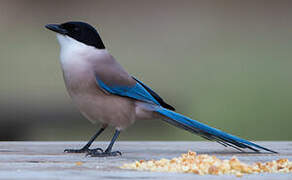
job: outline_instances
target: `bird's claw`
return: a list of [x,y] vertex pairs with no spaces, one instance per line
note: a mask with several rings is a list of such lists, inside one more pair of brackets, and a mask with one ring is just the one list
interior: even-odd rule
[[87,151],[87,155],[93,153],[98,153],[99,150],[101,154],[102,153],[104,152],[103,149],[99,148],[94,148],[96,149],[89,149],[91,150]]
[[95,149],[90,151],[86,154],[86,156],[95,157],[103,157],[116,156],[120,155],[121,157],[122,153],[119,151],[109,151],[111,152],[105,151],[103,152],[95,151]]
[[99,151],[103,152],[104,151],[100,148],[92,149],[86,148],[83,148],[79,149],[65,149],[64,152],[67,153],[90,153],[92,151]]

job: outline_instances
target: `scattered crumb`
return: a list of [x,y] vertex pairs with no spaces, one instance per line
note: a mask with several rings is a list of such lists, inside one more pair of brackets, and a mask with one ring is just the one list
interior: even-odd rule
[[76,166],[80,166],[84,163],[79,161],[75,163]]
[[228,160],[223,160],[219,159],[215,156],[205,155],[207,154],[197,155],[196,152],[189,151],[189,152],[178,157],[172,159],[150,160],[149,161],[141,160],[133,163],[125,164],[120,168],[126,169],[145,170],[157,172],[171,172],[188,173],[192,173],[200,175],[205,175],[209,174],[213,175],[232,174],[238,177],[242,177],[244,174],[263,173],[280,173],[278,172],[287,173],[292,172],[292,162],[287,159],[279,159],[279,160],[262,163],[258,162],[253,164],[248,164],[240,162],[235,156]]

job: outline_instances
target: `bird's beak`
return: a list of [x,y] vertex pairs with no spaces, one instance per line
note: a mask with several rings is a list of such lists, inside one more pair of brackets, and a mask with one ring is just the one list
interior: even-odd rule
[[46,28],[52,31],[56,32],[60,34],[66,35],[67,34],[67,30],[62,28],[60,25],[56,24],[49,24],[45,25]]

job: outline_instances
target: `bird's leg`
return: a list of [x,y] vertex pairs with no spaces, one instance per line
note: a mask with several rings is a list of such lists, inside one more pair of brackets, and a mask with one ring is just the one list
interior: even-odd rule
[[[87,144],[80,149],[65,149],[64,152],[69,153],[80,153],[89,152],[90,150],[89,148],[96,138],[106,129],[107,125],[103,125],[100,129],[101,130],[97,131],[95,135],[91,137],[91,138],[87,143]],[[94,150],[98,151],[98,150],[102,152],[103,150],[101,148],[97,148]]]
[[105,151],[103,152],[98,151],[98,149],[93,149],[88,152],[87,155],[93,157],[101,157],[114,156],[121,155],[121,152],[117,151],[112,151],[112,147],[114,143],[118,137],[120,133],[120,131],[118,130],[116,130],[114,135],[109,145]]

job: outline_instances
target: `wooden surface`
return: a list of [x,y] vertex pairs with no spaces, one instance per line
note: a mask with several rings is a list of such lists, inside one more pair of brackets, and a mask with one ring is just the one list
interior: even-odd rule
[[[249,163],[259,161],[263,162],[283,158],[287,158],[292,161],[292,142],[256,142],[259,144],[279,152],[279,154],[271,154],[239,153],[234,149],[225,147],[213,142],[117,142],[114,147],[114,150],[119,150],[124,154],[119,157],[109,157],[105,158],[91,157],[85,157],[85,154],[67,154],[62,152],[66,148],[77,148],[82,146],[86,142],[0,142],[0,179],[58,179],[67,180],[112,179],[179,179],[221,179],[238,179],[233,175],[215,176],[201,176],[193,174],[165,173],[161,173],[145,172],[121,169],[119,168],[123,163],[127,163],[143,159],[147,160],[151,159],[172,158],[177,156],[190,150],[195,151],[200,154],[205,153],[215,155],[221,158],[229,158],[235,154],[241,161]],[[239,179],[260,179],[264,180],[281,179],[292,179],[292,173],[288,174],[274,174],[246,175]],[[105,148],[109,142],[96,142],[93,147],[100,147]],[[82,165],[77,165],[76,162],[83,162]]]

